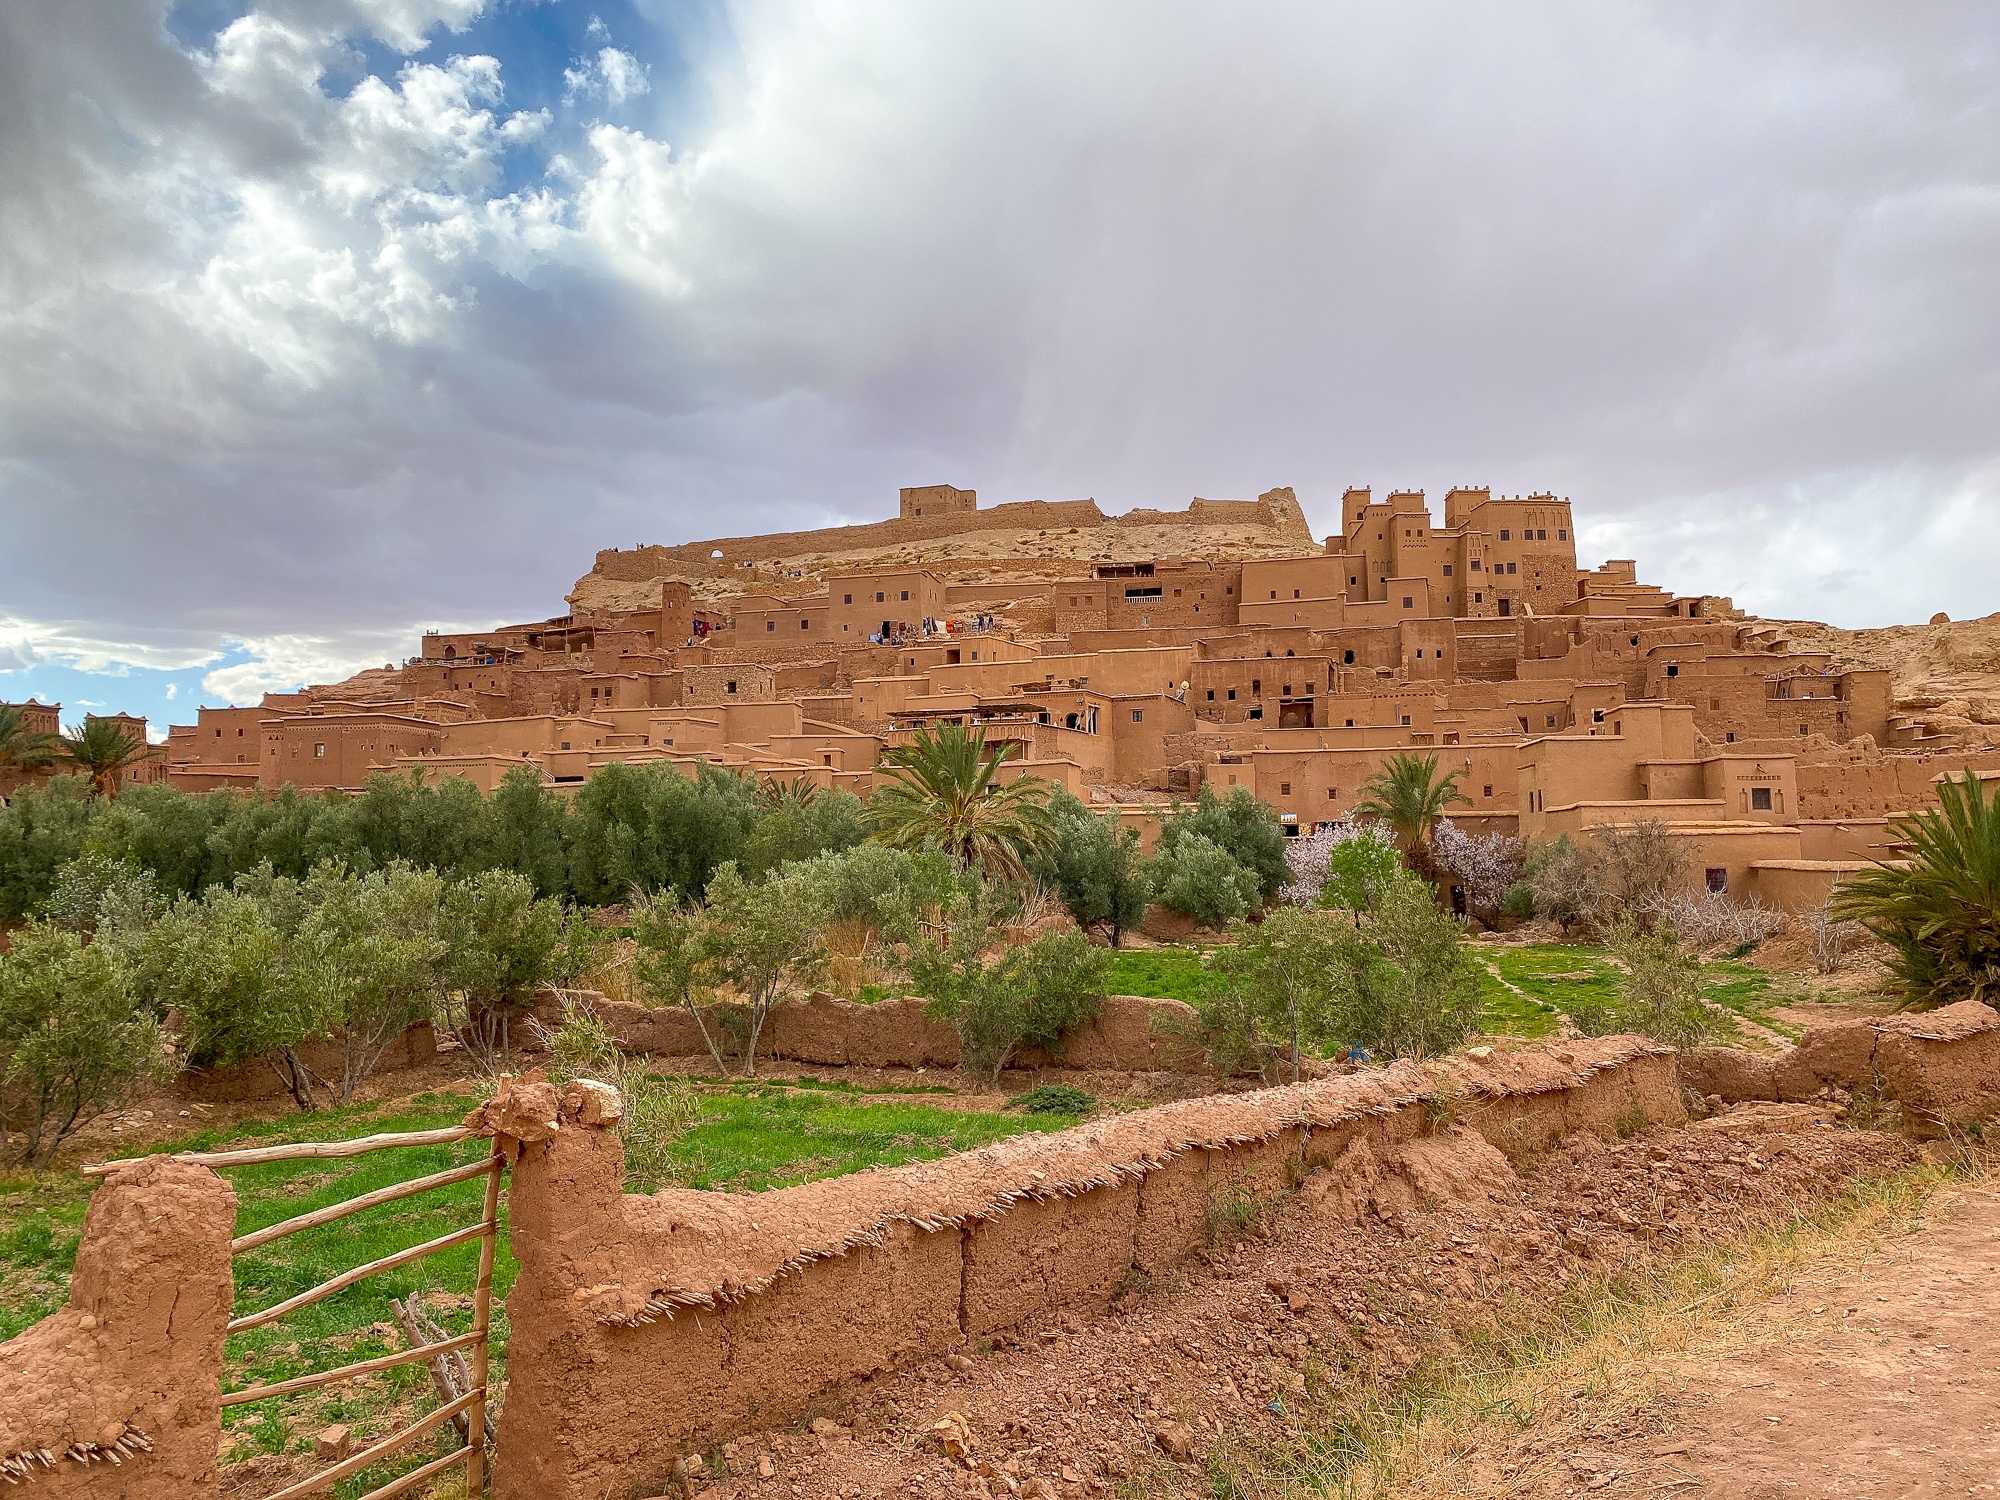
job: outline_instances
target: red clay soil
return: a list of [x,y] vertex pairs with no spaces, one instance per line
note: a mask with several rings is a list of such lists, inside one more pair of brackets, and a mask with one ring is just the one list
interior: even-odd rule
[[[1704,1500],[1841,1500],[2000,1493],[2000,1313],[1992,1295],[2000,1280],[2000,1193],[1972,1190],[1955,1196],[1922,1230],[1891,1243],[1863,1269],[1803,1275],[1757,1316],[1775,1323],[1805,1322],[1808,1331],[1696,1366],[1684,1360],[1660,1372],[1661,1395],[1586,1450],[1562,1453],[1561,1474],[1493,1490],[1523,1500],[1552,1500],[1584,1490],[1611,1497],[1668,1494]],[[1523,1469],[1532,1467],[1531,1441],[1504,1458]]]
[[1467,1309],[1496,1296],[1542,1297],[1578,1275],[1730,1223],[1781,1215],[1853,1177],[1892,1171],[1915,1158],[1901,1138],[1835,1127],[1824,1113],[1803,1106],[1747,1105],[1685,1129],[1655,1128],[1618,1145],[1579,1132],[1545,1155],[1524,1179],[1481,1137],[1460,1126],[1404,1145],[1383,1162],[1342,1159],[1249,1227],[1228,1225],[1215,1247],[1152,1280],[1135,1272],[1105,1319],[1054,1318],[914,1370],[873,1380],[812,1421],[724,1444],[687,1477],[696,1500],[789,1495],[1101,1495],[1128,1478],[1157,1493],[1206,1490],[1203,1461],[1211,1448],[1279,1452],[1365,1382],[1398,1376]]

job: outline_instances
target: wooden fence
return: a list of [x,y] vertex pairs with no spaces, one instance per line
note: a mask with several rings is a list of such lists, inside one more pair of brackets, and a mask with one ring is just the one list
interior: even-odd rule
[[[261,1327],[373,1276],[476,1239],[481,1242],[470,1332],[435,1343],[413,1343],[403,1351],[222,1395],[223,1408],[292,1395],[346,1379],[463,1352],[470,1357],[469,1388],[409,1426],[265,1499],[282,1500],[328,1491],[336,1481],[367,1468],[462,1415],[466,1438],[461,1447],[370,1491],[358,1500],[381,1500],[404,1493],[459,1464],[466,1466],[466,1495],[481,1496],[486,1480],[486,1417],[492,1275],[498,1232],[498,1200],[505,1162],[497,1150],[481,1160],[384,1187],[235,1238],[230,1251],[238,1256],[278,1239],[339,1220],[373,1207],[484,1176],[487,1180],[480,1220],[420,1244],[350,1269],[270,1307],[232,1319],[226,1331],[233,1334]],[[291,1160],[349,1158],[381,1150],[457,1143],[474,1133],[460,1126],[427,1131],[377,1135],[341,1142],[291,1144],[174,1156],[175,1160],[217,1168]],[[101,1175],[127,1163],[111,1162],[83,1168],[87,1174]]]

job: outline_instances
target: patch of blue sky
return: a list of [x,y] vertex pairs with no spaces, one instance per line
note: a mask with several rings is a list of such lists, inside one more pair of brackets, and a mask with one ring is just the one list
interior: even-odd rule
[[185,668],[161,669],[125,665],[100,672],[46,663],[0,672],[0,701],[18,703],[33,698],[45,704],[61,704],[64,725],[80,723],[86,714],[129,713],[146,717],[152,738],[161,739],[169,723],[193,723],[199,706],[225,706],[226,699],[203,688],[203,679],[213,671],[255,660],[249,651],[238,645],[217,652],[213,660]]
[[[720,0],[491,0],[462,32],[436,25],[416,59],[439,63],[454,55],[495,57],[504,94],[497,113],[548,111],[550,126],[533,145],[509,152],[501,163],[503,194],[532,188],[544,181],[552,155],[582,156],[585,132],[598,121],[627,125],[679,144],[705,117],[707,100],[696,84],[696,63],[715,39],[728,31]],[[257,7],[251,0],[179,0],[167,14],[167,29],[184,48],[207,51],[221,31]],[[347,45],[356,65],[330,73],[323,83],[330,93],[344,95],[369,74],[391,84],[412,58],[372,36],[356,36]],[[615,48],[636,58],[646,75],[647,91],[619,101],[610,98],[599,73],[594,91],[577,91],[568,79],[573,70],[591,73],[605,48]]]

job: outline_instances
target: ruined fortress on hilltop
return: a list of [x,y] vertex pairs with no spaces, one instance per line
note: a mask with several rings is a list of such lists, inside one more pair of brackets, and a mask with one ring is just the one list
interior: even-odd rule
[[[1015,748],[1008,775],[1039,775],[1151,831],[1163,807],[1202,788],[1252,787],[1294,829],[1345,818],[1367,778],[1398,751],[1435,753],[1472,801],[1451,815],[1470,828],[1543,836],[1656,818],[1685,840],[1708,887],[1790,905],[1817,898],[1837,871],[1885,852],[1887,818],[1930,800],[1935,777],[1970,765],[2000,776],[1996,698],[1900,692],[1893,664],[1941,647],[1919,627],[1855,634],[1746,618],[1725,598],[1680,596],[1641,580],[1631,560],[1580,568],[1569,500],[1451,489],[1439,525],[1421,491],[1345,492],[1338,533],[1316,542],[1293,491],[1106,516],[1092,500],[979,506],[975,492],[938,485],[902,490],[896,518],[829,529],[602,552],[552,619],[425,638],[405,663],[241,708],[206,709],[169,733],[164,775],[179,787],[359,788],[371,772],[419,769],[492,787],[522,764],[571,789],[611,762],[710,763],[869,794],[885,749],[940,721],[975,724]],[[2000,668],[2000,642],[1980,639],[1974,669]]]

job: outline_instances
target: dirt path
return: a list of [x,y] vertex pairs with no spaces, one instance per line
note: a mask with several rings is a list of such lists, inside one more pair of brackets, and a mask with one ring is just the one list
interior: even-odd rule
[[1717,1360],[1680,1359],[1659,1373],[1659,1394],[1600,1449],[1567,1453],[1568,1480],[1488,1493],[1684,1496],[1697,1500],[1784,1500],[1839,1496],[1863,1500],[2000,1493],[2000,1192],[1962,1192],[1937,1209],[1924,1229],[1887,1243],[1863,1268],[1808,1270],[1743,1320],[1744,1349]]

